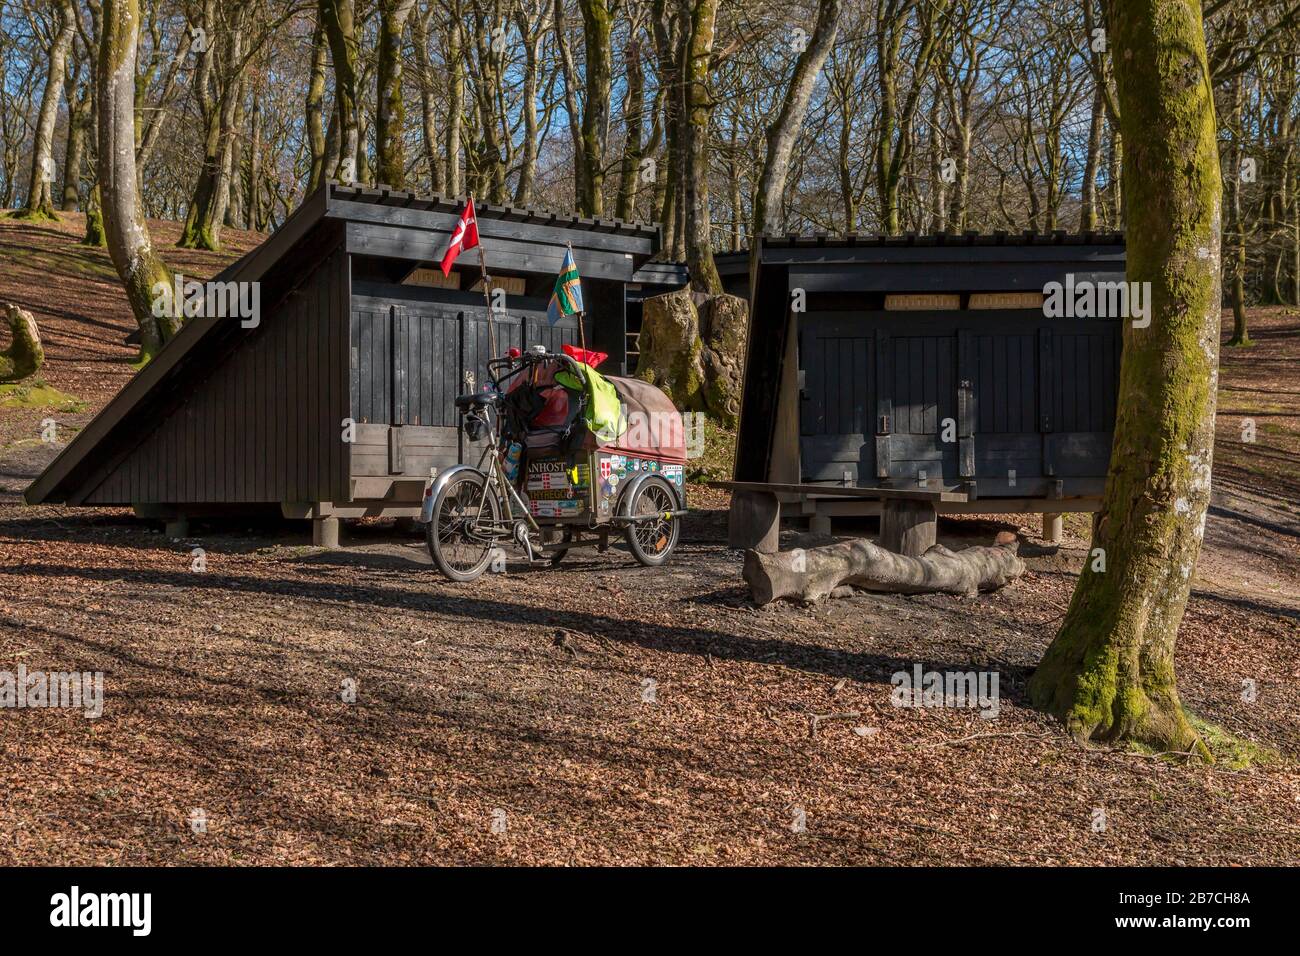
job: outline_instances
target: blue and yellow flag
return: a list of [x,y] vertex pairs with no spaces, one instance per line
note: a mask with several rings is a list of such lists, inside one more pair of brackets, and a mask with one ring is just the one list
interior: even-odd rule
[[584,311],[580,279],[578,271],[573,259],[571,250],[567,248],[560,273],[557,279],[547,310],[548,323],[553,326],[563,315],[570,315]]

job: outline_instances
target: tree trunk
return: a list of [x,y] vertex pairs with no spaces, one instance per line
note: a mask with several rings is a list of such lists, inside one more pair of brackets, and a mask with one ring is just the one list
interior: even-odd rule
[[1009,533],[1002,533],[993,547],[971,547],[955,552],[936,544],[918,558],[893,553],[862,538],[817,548],[767,554],[752,549],[745,554],[743,575],[755,603],[761,606],[782,599],[811,603],[824,599],[845,585],[875,592],[907,594],[940,593],[968,596],[1002,587],[1022,576],[1026,569],[1018,554],[1018,541]]
[[899,45],[896,30],[885,31],[883,23],[877,26],[877,64],[879,95],[878,132],[875,152],[877,188],[881,230],[887,235],[896,235],[899,230],[898,188],[898,166],[894,141],[897,130],[898,97],[897,80]]
[[742,225],[746,217],[741,209],[742,201],[740,167],[739,124],[733,121],[728,123],[729,129],[725,164],[730,214],[730,230],[729,252],[739,252],[743,248]]
[[624,101],[625,139],[620,171],[619,186],[615,215],[618,219],[629,220],[635,218],[635,203],[639,182],[644,130],[644,72],[641,65],[640,46],[638,39],[630,39],[625,50],[626,76],[626,93]]
[[524,119],[523,142],[517,182],[514,194],[514,203],[518,206],[529,206],[533,199],[538,158],[539,134],[537,106],[537,93],[540,49],[544,36],[540,28],[543,22],[540,12],[536,21],[531,21],[521,5],[517,12],[516,21],[525,49],[525,62],[523,82],[521,111]]
[[420,90],[423,153],[428,174],[430,189],[434,195],[441,192],[442,170],[438,152],[438,125],[435,101],[433,93],[434,78],[428,50],[428,23],[434,9],[432,3],[426,11],[420,11],[411,19],[412,29],[412,42],[414,47]]
[[1231,347],[1246,347],[1254,344],[1249,335],[1247,313],[1245,299],[1244,276],[1247,268],[1247,249],[1243,236],[1234,236],[1232,243],[1231,258],[1231,301],[1233,313],[1233,332],[1227,344]]
[[576,209],[586,192],[584,181],[586,166],[582,159],[583,147],[579,105],[577,97],[578,76],[569,41],[564,0],[554,0],[552,22],[560,65],[563,76],[564,104],[573,152],[574,205]]
[[[207,49],[200,54],[194,78],[194,90],[205,125],[204,156],[178,243],[179,247],[215,251],[220,249],[220,236],[229,200],[235,129],[242,96],[243,83],[239,65],[244,53],[241,21],[238,17],[234,23],[222,25],[220,33],[222,77],[217,75],[217,40],[210,39]],[[204,7],[204,27],[210,35],[217,33],[218,16],[216,4],[210,0]]]
[[1094,89],[1082,189],[1081,206],[1080,231],[1086,233],[1094,231],[1097,225],[1096,179],[1100,163],[1104,117],[1104,98],[1100,85]]
[[[817,20],[807,46],[798,56],[791,79],[776,119],[766,131],[766,156],[755,193],[753,220],[755,234],[775,234],[781,230],[781,205],[795,144],[820,72],[835,42],[841,9],[841,0],[819,0]],[[844,122],[849,126],[850,118],[845,115]]]
[[928,137],[930,156],[930,220],[929,231],[936,233],[941,233],[947,230],[946,213],[947,206],[946,187],[943,177],[943,163],[947,153],[945,136],[940,126],[941,103],[937,87],[931,101],[928,119]]
[[168,286],[173,281],[165,264],[153,249],[139,196],[135,152],[134,89],[139,16],[138,0],[103,0],[102,25],[97,71],[98,109],[98,177],[106,239],[111,258],[122,282],[141,333],[140,360],[150,360],[179,327],[179,321],[170,315],[154,316],[155,286]]
[[402,98],[402,37],[406,21],[414,5],[414,0],[384,0],[380,5],[380,20],[378,44],[376,134],[376,181],[400,189],[405,189],[405,152],[403,140],[404,114]]
[[448,82],[448,97],[449,101],[447,143],[447,174],[446,179],[448,196],[458,197],[464,189],[461,161],[464,89],[464,76],[462,63],[463,41],[460,6],[458,2],[451,4],[450,22],[450,38],[448,48],[448,59],[450,63]]
[[310,156],[310,168],[306,190],[307,196],[316,191],[325,179],[326,143],[324,116],[324,102],[326,82],[327,48],[322,16],[318,7],[312,46],[312,57],[307,96],[305,102],[305,114],[307,137]]
[[25,206],[14,214],[15,218],[38,220],[58,219],[54,212],[53,191],[55,165],[53,157],[53,140],[60,100],[64,87],[67,55],[75,33],[75,13],[71,0],[61,0],[58,12],[58,26],[50,47],[47,63],[46,81],[34,133],[31,170]]
[[[370,141],[367,105],[362,101],[358,101],[356,113],[357,146],[356,161],[356,173],[355,182],[371,184],[373,180],[370,162],[370,155],[367,145]],[[365,89],[364,84],[360,84],[360,88]]]
[[1123,231],[1125,223],[1124,184],[1122,175],[1124,146],[1122,133],[1118,126],[1112,130],[1109,158],[1108,182],[1111,190],[1111,225],[1114,230]]
[[86,206],[86,229],[81,244],[92,247],[102,248],[107,245],[102,210],[102,204],[100,188],[97,183],[91,189]]
[[237,131],[244,129],[244,82],[242,75],[236,82],[237,93],[230,127],[226,131],[221,170],[224,181],[222,197],[220,221],[223,225],[238,228],[240,223],[246,224],[246,199],[242,172],[243,168],[243,156]]
[[1242,125],[1243,77],[1239,73],[1231,82],[1228,108],[1230,112],[1229,128],[1230,146],[1228,153],[1229,178],[1226,184],[1228,195],[1227,243],[1230,247],[1229,254],[1231,291],[1230,295],[1234,320],[1233,333],[1227,345],[1235,347],[1253,345],[1249,337],[1245,299],[1244,279],[1247,266],[1247,251],[1245,229],[1242,214],[1241,192],[1244,131]]
[[603,205],[605,134],[610,106],[612,48],[611,37],[613,18],[607,0],[578,0],[583,22],[586,60],[584,74],[584,97],[581,128],[581,150],[577,160],[582,166],[582,190],[578,197],[578,212],[582,215],[596,217],[604,215]]
[[722,293],[722,284],[713,258],[709,201],[709,142],[710,121],[714,103],[709,86],[710,64],[715,36],[715,26],[719,0],[696,0],[692,18],[686,77],[686,124],[685,201],[687,257],[691,289],[711,295]]
[[246,204],[246,215],[245,228],[252,230],[260,229],[262,221],[261,189],[262,185],[262,111],[259,97],[254,93],[251,106],[252,115],[249,147],[248,170],[248,182],[245,200]]
[[677,226],[680,205],[679,174],[681,163],[681,115],[684,103],[681,56],[682,12],[675,0],[654,0],[652,21],[659,77],[665,145],[664,152],[665,161],[656,168],[656,217],[661,225],[663,236],[663,251],[674,261],[682,261],[685,251],[681,233]]
[[1109,30],[1124,142],[1128,279],[1150,283],[1151,320],[1145,329],[1126,324],[1111,464],[1101,510],[1095,522],[1092,548],[1064,621],[1028,686],[1034,704],[1061,718],[1077,739],[1134,741],[1163,750],[1207,752],[1183,711],[1174,680],[1174,649],[1204,531],[1212,464],[1220,313],[1221,181],[1214,108],[1200,6],[1192,0],[1134,0],[1111,6]]
[[1297,188],[1293,202],[1292,245],[1292,304],[1300,306],[1300,177],[1298,177]]
[[336,168],[330,171],[331,177],[346,182],[358,181],[360,175],[359,162],[359,141],[357,111],[357,84],[356,67],[357,47],[354,20],[354,0],[320,0],[320,18],[324,26],[333,64],[335,83],[335,105],[339,126],[339,154]]
[[91,83],[87,82],[78,89],[82,61],[75,60],[69,74],[69,113],[65,155],[61,208],[66,211],[83,209],[80,188],[81,172],[86,160],[86,133],[90,115]]

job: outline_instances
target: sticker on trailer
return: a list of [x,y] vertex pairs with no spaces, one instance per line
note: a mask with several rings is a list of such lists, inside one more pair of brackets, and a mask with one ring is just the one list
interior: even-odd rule
[[568,491],[572,488],[569,477],[563,473],[546,472],[538,475],[530,475],[527,484],[527,490],[531,491],[538,490],[557,490]]
[[568,490],[571,486],[570,476],[565,469],[565,463],[561,460],[539,460],[529,462],[526,485],[526,490]]
[[529,500],[538,501],[576,500],[568,489],[530,489],[528,493]]
[[536,517],[569,517],[579,515],[582,510],[582,502],[575,499],[567,498],[554,500],[530,500],[530,511]]

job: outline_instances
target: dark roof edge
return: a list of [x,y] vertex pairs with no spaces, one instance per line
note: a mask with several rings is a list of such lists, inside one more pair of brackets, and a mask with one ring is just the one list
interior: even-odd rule
[[[660,228],[659,224],[602,217],[588,218],[572,213],[565,214],[531,207],[499,206],[476,201],[476,215],[486,218],[597,232],[659,237]],[[422,195],[380,184],[374,187],[359,185],[347,185],[328,179],[324,187],[330,197],[342,200],[456,214],[464,207],[467,196]]]
[[[779,248],[817,248],[946,247],[957,248],[977,246],[1033,247],[1062,246],[1104,246],[1125,245],[1125,234],[1118,231],[1093,231],[1078,233],[1057,230],[1049,233],[1027,231],[1020,233],[1001,231],[986,233],[973,232],[884,235],[880,234],[863,235],[852,233],[835,236],[827,233],[805,234],[765,234],[759,237],[764,247]],[[737,252],[716,253],[715,257],[748,256],[748,248]]]
[[658,261],[649,261],[640,266],[634,273],[631,281],[635,283],[664,284],[674,284],[685,285],[689,280],[689,271],[686,263],[681,263]]

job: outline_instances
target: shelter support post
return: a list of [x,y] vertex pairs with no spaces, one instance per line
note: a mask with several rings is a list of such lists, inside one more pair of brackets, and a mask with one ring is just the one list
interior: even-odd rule
[[188,536],[189,532],[188,519],[184,514],[177,514],[166,521],[164,532],[166,537],[171,538],[184,538]]
[[889,551],[909,557],[919,557],[937,542],[937,511],[933,502],[902,499],[887,499],[883,503],[880,529],[880,546]]
[[330,549],[337,549],[339,545],[339,519],[335,517],[314,517],[312,521],[312,542],[314,546]]
[[1044,513],[1043,522],[1042,537],[1045,543],[1052,544],[1060,543],[1063,536],[1063,515],[1058,513]]
[[732,495],[728,524],[728,548],[742,550],[753,550],[767,554],[776,553],[779,549],[779,528],[780,506],[775,494],[766,492],[744,491],[735,491]]
[[832,525],[830,515],[819,512],[814,512],[809,519],[809,531],[816,534],[829,535],[832,533]]

